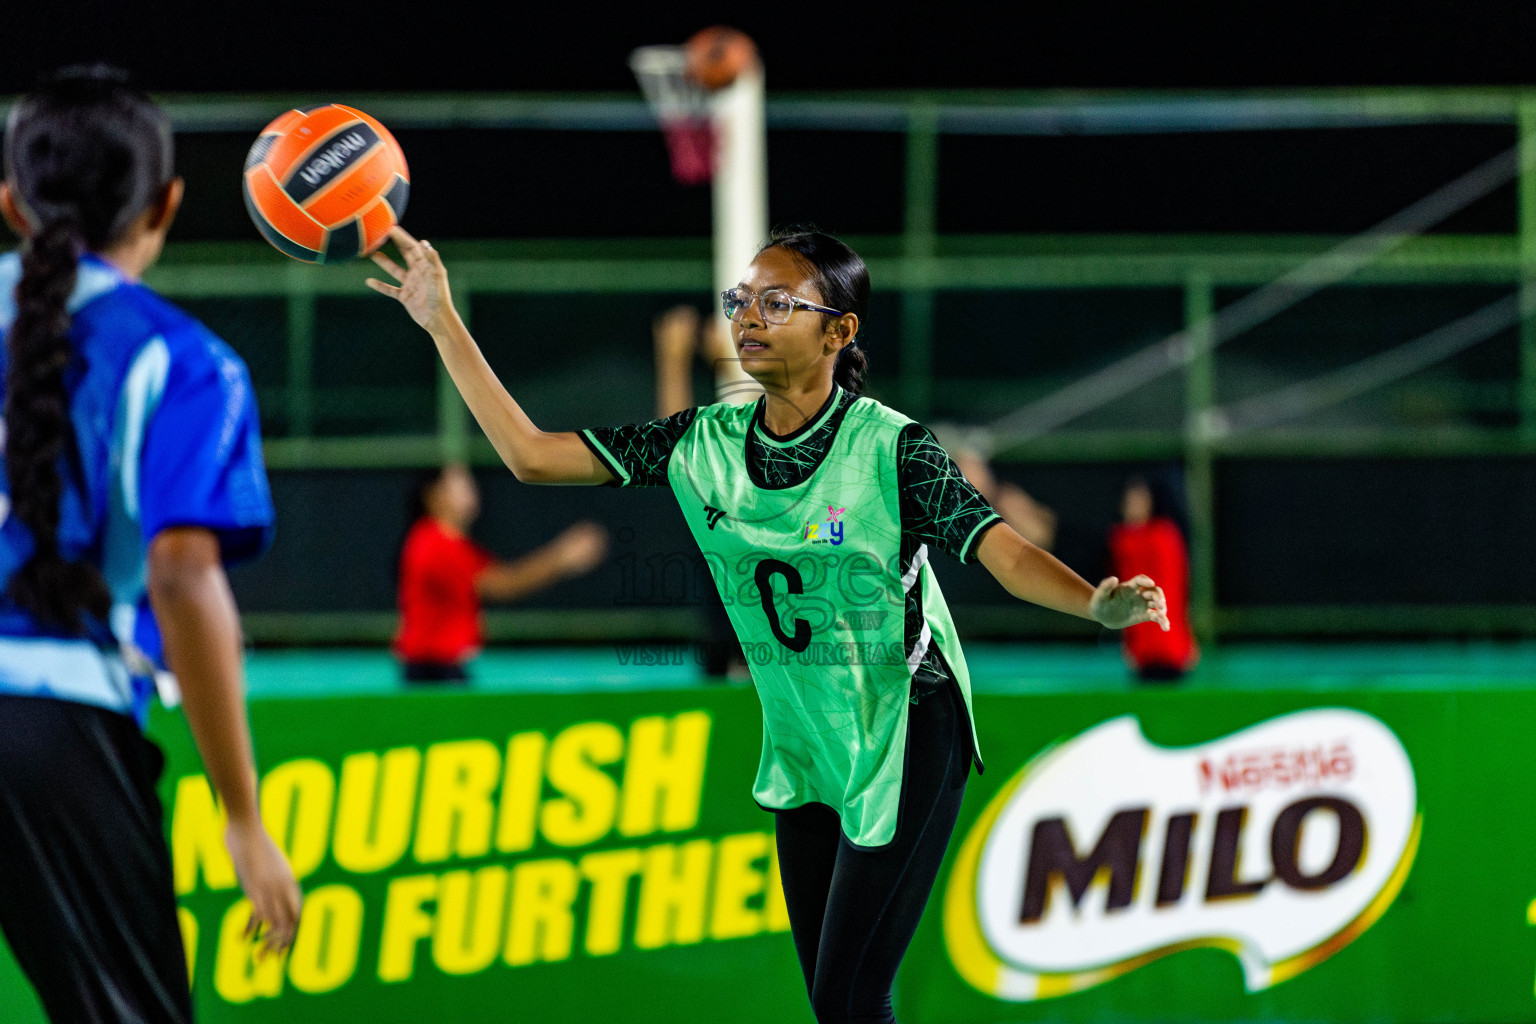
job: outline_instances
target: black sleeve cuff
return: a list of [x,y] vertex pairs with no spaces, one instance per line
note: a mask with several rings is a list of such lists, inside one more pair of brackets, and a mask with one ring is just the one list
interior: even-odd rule
[[981,521],[973,530],[962,547],[959,560],[964,564],[973,564],[975,560],[975,554],[984,533],[992,527],[1004,521],[1001,516],[994,512],[990,517]]
[[618,487],[625,486],[629,481],[629,475],[612,455],[591,433],[589,429],[578,430],[576,434],[612,475],[613,479],[608,482],[603,486]]

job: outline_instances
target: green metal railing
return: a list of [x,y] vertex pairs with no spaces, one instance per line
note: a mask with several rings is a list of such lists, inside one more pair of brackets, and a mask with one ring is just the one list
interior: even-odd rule
[[[1207,643],[1221,632],[1536,632],[1536,604],[1479,608],[1225,609],[1215,606],[1214,474],[1219,459],[1245,456],[1476,457],[1536,454],[1536,173],[1536,93],[1513,89],[1304,91],[1193,95],[1024,93],[848,94],[773,98],[768,111],[769,128],[898,131],[906,135],[905,212],[901,235],[850,239],[866,258],[878,288],[900,292],[900,371],[895,404],[917,419],[927,418],[943,388],[963,389],[988,383],[935,379],[935,294],[948,289],[1168,288],[1180,290],[1193,353],[1185,372],[1182,430],[1063,430],[1004,446],[996,458],[1016,462],[1180,458],[1186,466],[1192,524],[1194,618]],[[1344,127],[1406,124],[1498,124],[1512,128],[1522,154],[1517,232],[1505,236],[1416,236],[1350,277],[1349,284],[1496,284],[1520,289],[1519,375],[1512,385],[1518,425],[1509,429],[1471,428],[1320,430],[1289,428],[1218,437],[1202,427],[1215,403],[1216,352],[1208,337],[1218,289],[1261,286],[1339,243],[1340,238],[1291,236],[948,236],[937,233],[940,139],[943,134],[1125,133]],[[488,465],[496,461],[445,375],[438,376],[435,433],[348,439],[314,434],[316,300],[327,295],[362,295],[366,266],[313,267],[284,260],[258,242],[172,245],[150,282],[172,298],[275,296],[285,300],[288,372],[281,397],[290,431],[267,442],[268,464],[275,469],[424,466],[449,457]],[[562,241],[438,244],[452,266],[458,304],[467,317],[477,296],[708,291],[711,273],[707,241]],[[650,113],[633,97],[450,96],[428,97],[348,97],[394,126],[491,129],[654,130]],[[182,131],[256,129],[292,98],[167,98]],[[377,639],[383,616],[306,620],[273,616],[252,630],[272,637]],[[507,612],[493,623],[494,636],[570,636],[576,620]],[[1025,610],[975,611],[973,622],[1033,632],[1040,621]]]
[[[899,237],[851,239],[868,257],[873,280],[903,296],[898,404],[918,419],[929,415],[936,386],[967,393],[988,381],[936,381],[932,371],[933,295],[946,289],[991,290],[1109,288],[1174,288],[1183,292],[1186,327],[1196,331],[1216,307],[1216,289],[1260,286],[1335,246],[1334,238],[984,236],[943,238],[916,232]],[[281,399],[291,425],[288,435],[267,442],[273,468],[421,466],[454,452],[492,460],[488,447],[470,444],[468,419],[451,384],[439,389],[436,434],[395,437],[388,446],[374,438],[316,437],[311,430],[316,394],[311,369],[315,347],[316,300],[324,296],[364,296],[365,265],[312,266],[282,259],[259,242],[172,245],[148,281],[171,298],[279,297],[285,300],[288,376]],[[1453,427],[1406,432],[1383,428],[1351,432],[1278,429],[1221,438],[1203,438],[1196,426],[1214,401],[1214,352],[1207,349],[1190,369],[1184,431],[1089,431],[1068,429],[1008,445],[997,456],[1006,461],[1093,461],[1171,456],[1197,445],[1215,455],[1509,455],[1536,451],[1536,407],[1525,399],[1536,391],[1536,334],[1522,321],[1521,429],[1506,430]],[[681,246],[657,243],[657,256],[610,256],[611,243],[438,243],[451,260],[457,304],[467,317],[477,295],[708,292],[709,257],[677,253]],[[1411,240],[1350,279],[1351,284],[1495,284],[1528,287],[1525,240],[1512,236],[1424,236]],[[1019,382],[1019,396],[1033,395],[1040,386]]]

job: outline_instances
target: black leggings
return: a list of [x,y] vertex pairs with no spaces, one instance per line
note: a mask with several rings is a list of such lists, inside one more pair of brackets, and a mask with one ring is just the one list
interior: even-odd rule
[[162,832],[162,809],[154,787],[163,767],[163,756],[128,716],[62,699],[0,695],[0,926],[19,965],[33,984],[51,1021],[75,1024],[185,1024],[193,1019],[186,964],[177,916],[171,864]]
[[776,835],[782,881],[793,937],[818,1024],[894,1024],[891,992],[897,969],[921,918],[957,819],[972,758],[969,725],[953,683],[924,697],[910,709],[906,756],[897,826],[893,842],[878,848],[858,848],[844,837],[837,812],[820,802],[776,813]]

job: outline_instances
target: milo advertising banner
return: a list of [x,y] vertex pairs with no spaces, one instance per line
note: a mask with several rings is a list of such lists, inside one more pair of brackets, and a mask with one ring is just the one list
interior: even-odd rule
[[[978,696],[985,775],[972,777],[948,858],[897,984],[897,1016],[905,1022],[1158,1021],[1536,1021],[1536,759],[1529,755],[1536,688],[1467,691],[1192,691]],[[222,844],[221,815],[179,717],[159,714],[152,727],[170,757],[162,792],[189,965],[201,1021],[539,1022],[642,1021],[812,1022],[777,880],[771,819],[749,797],[761,742],[761,711],[748,687],[613,693],[446,693],[256,700],[252,707],[266,820],[302,879],[307,901],[299,938],[286,958],[256,959],[244,931],[249,914]],[[9,958],[0,957],[0,1020],[42,1020]]]
[[944,1022],[1071,1020],[1529,1021],[1535,1019],[1536,932],[1527,921],[1536,895],[1536,763],[1524,754],[1536,692],[1269,693],[1207,692],[991,698],[982,705],[982,742],[990,770],[972,785],[946,870],[910,957],[927,965],[905,975],[901,1003],[913,1020]]

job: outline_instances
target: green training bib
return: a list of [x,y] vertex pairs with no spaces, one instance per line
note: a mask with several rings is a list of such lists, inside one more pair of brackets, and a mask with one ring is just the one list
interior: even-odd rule
[[[746,467],[746,442],[756,406],[721,404],[703,407],[670,454],[668,480],[708,565],[751,668],[764,713],[763,750],[753,795],[763,807],[784,810],[819,801],[838,811],[846,837],[860,846],[883,846],[894,838],[901,790],[912,674],[931,644],[937,644],[956,678],[975,737],[968,670],[924,544],[905,567],[900,564],[901,529],[896,461],[899,432],[911,420],[865,397],[851,404],[823,462],[802,484],[774,489],[755,486]],[[918,586],[924,620],[914,647],[907,649],[904,624],[905,594]]]

